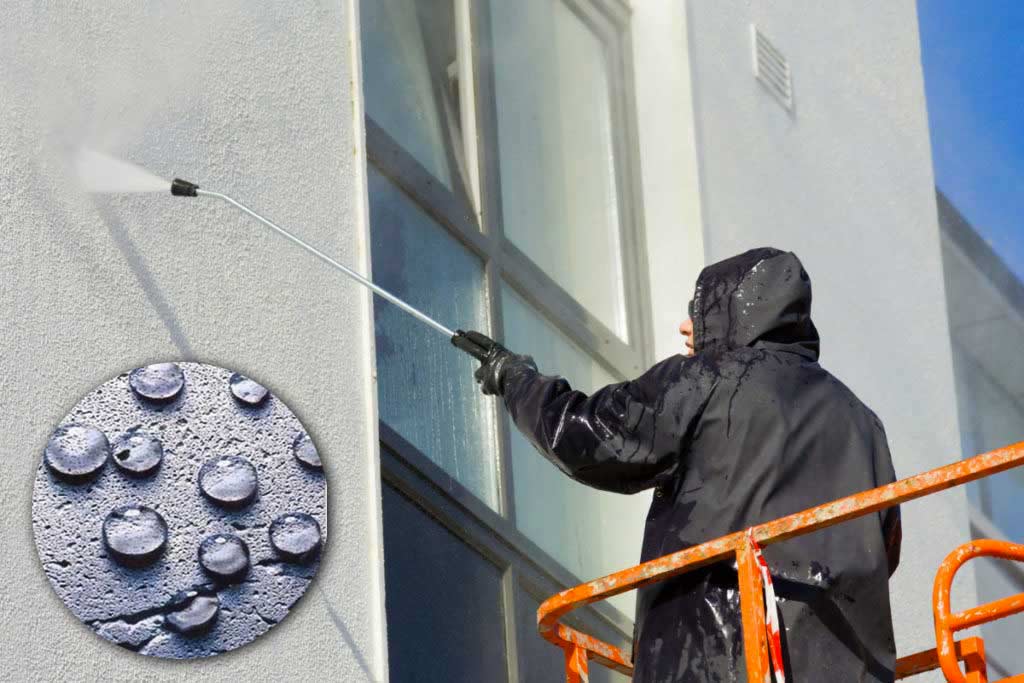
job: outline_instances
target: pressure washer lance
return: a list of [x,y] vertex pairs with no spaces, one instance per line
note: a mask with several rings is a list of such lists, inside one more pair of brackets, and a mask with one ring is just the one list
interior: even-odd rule
[[172,181],[170,189],[172,196],[195,197],[200,196],[217,198],[235,207],[301,247],[358,283],[367,287],[376,294],[449,338],[455,346],[482,362],[486,360],[489,349],[474,342],[474,338],[480,338],[472,332],[454,331],[443,325],[426,314],[354,271],[335,260],[310,244],[234,199],[224,194],[201,189],[197,184],[177,178]]

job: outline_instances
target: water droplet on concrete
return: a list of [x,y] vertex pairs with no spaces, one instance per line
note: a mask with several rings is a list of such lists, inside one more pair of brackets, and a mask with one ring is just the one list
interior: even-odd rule
[[96,474],[106,462],[110,452],[110,445],[104,433],[92,426],[80,424],[69,424],[55,430],[44,451],[44,460],[51,471],[56,475],[68,481],[82,481]]
[[308,434],[303,432],[297,435],[293,442],[293,452],[296,459],[303,465],[312,469],[321,470],[322,466],[320,457],[316,448]]
[[176,363],[159,363],[135,369],[129,374],[129,383],[133,391],[141,397],[155,401],[169,401],[178,395],[184,384],[184,376],[182,371]]
[[251,501],[256,494],[258,486],[257,472],[254,466],[245,457],[234,455],[218,457],[208,461],[201,467],[199,474],[199,483],[201,490],[208,498],[221,505],[229,507],[239,507]]
[[290,513],[281,516],[274,520],[269,529],[269,535],[271,544],[276,551],[287,559],[300,562],[304,562],[314,557],[320,548],[321,540],[321,531],[316,519],[306,513]]
[[207,537],[200,545],[198,553],[200,565],[211,575],[215,578],[224,581],[233,581],[242,578],[248,572],[250,564],[250,553],[247,544],[239,537],[233,534],[224,533]]
[[268,395],[268,391],[265,387],[254,381],[238,373],[233,373],[230,378],[229,384],[232,395],[238,400],[248,405],[253,406],[258,405],[264,401]]
[[160,514],[151,508],[139,505],[130,505],[116,508],[108,514],[103,523],[102,530],[104,544],[114,558],[123,564],[131,566],[142,566],[152,563],[162,552],[166,544],[168,536],[168,527]]
[[140,431],[138,427],[133,427],[116,438],[111,448],[115,464],[123,470],[134,475],[147,475],[156,471],[162,461],[163,455],[163,448],[159,439],[147,433]]
[[165,618],[166,625],[174,631],[186,635],[198,634],[204,632],[210,628],[216,620],[220,610],[219,598],[212,588],[206,586],[180,592],[173,597],[167,605],[168,611]]

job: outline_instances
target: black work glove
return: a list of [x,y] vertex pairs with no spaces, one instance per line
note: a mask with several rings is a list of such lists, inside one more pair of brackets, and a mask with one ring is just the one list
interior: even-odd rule
[[458,330],[451,340],[452,344],[480,361],[482,365],[473,373],[477,383],[481,385],[481,391],[486,395],[500,395],[503,389],[502,382],[502,372],[508,361],[518,357],[496,341],[479,332]]

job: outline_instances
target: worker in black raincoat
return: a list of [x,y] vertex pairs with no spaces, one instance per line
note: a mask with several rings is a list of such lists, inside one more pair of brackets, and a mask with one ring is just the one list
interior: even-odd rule
[[[530,357],[512,353],[478,332],[459,332],[452,342],[484,361],[475,375],[485,393],[501,396],[517,427],[549,461],[575,480],[603,490],[628,494],[655,489],[645,528],[641,561],[646,561],[826,502],[895,481],[894,471],[881,421],[853,392],[819,365],[819,337],[810,316],[812,284],[796,255],[762,247],[704,268],[698,279],[688,321],[680,327],[693,354],[669,357],[635,380],[607,386],[589,395],[573,390],[565,379],[541,374]],[[898,508],[890,509],[764,548],[779,604],[786,672],[792,682],[893,681],[895,651],[887,581],[899,560],[900,528]],[[635,683],[746,682],[736,564],[723,562],[639,590],[635,619],[634,658]]]

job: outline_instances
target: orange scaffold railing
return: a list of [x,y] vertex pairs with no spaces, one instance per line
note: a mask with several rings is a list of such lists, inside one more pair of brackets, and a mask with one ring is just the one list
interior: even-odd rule
[[[574,609],[718,562],[735,559],[738,568],[744,651],[749,683],[771,681],[765,622],[765,605],[762,580],[755,558],[755,545],[748,540],[748,533],[762,546],[777,543],[1016,467],[1024,464],[1024,441],[889,484],[715,539],[566,590],[546,600],[538,609],[538,628],[541,636],[564,651],[567,683],[587,683],[590,661],[631,675],[632,665],[629,656],[620,649],[560,622],[561,618]],[[956,643],[953,633],[1024,611],[1024,593],[951,615],[950,611],[950,589],[954,575],[966,561],[982,555],[1024,562],[1024,546],[995,540],[978,540],[962,545],[944,560],[936,578],[933,600],[937,648],[901,658],[897,663],[897,679],[940,668],[949,683],[988,683],[982,639],[968,637]],[[1024,683],[1024,675],[1007,678],[1002,682]],[[965,662],[966,674],[960,671],[959,660]]]

